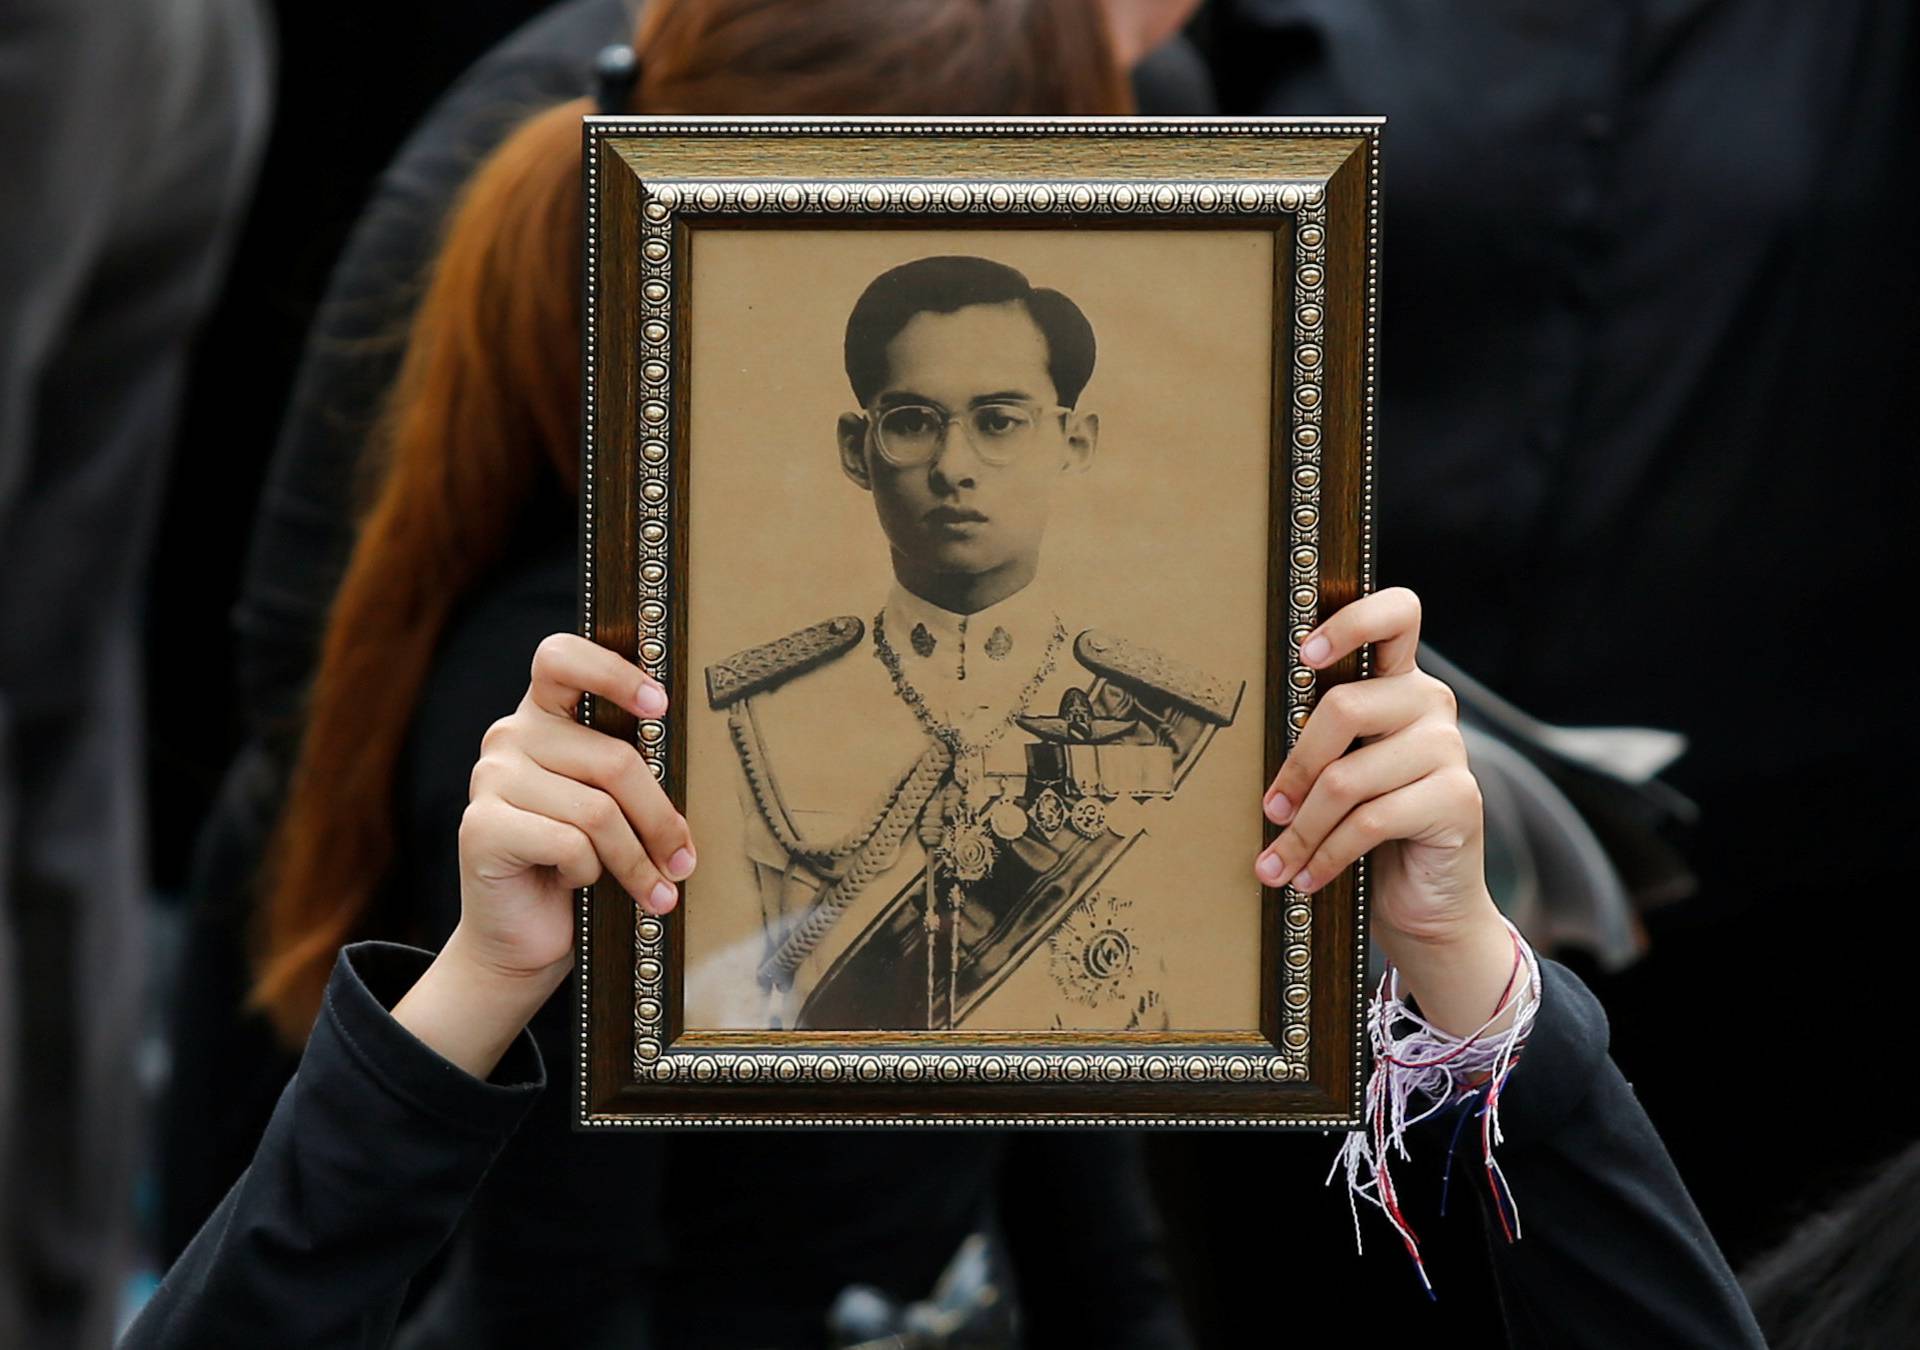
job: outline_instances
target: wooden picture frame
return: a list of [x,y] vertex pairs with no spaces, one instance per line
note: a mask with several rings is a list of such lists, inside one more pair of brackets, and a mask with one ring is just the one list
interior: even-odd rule
[[[656,721],[589,698],[582,720],[636,744],[692,825],[701,863],[668,916],[645,915],[611,878],[579,895],[577,1127],[1016,1126],[1352,1127],[1362,1106],[1365,860],[1309,897],[1260,889],[1250,863],[1272,834],[1258,801],[1321,690],[1364,673],[1365,653],[1323,673],[1297,663],[1296,644],[1314,622],[1370,589],[1380,120],[957,120],[588,118],[585,131],[586,255],[580,631],[659,677],[674,706]],[[868,473],[953,484],[991,466],[1042,464],[1048,485],[1089,467],[1096,433],[1114,457],[1098,520],[1138,520],[1047,547],[1208,643],[1258,658],[1225,676],[1110,628],[996,622],[991,635],[915,623],[910,645],[949,690],[977,680],[955,709],[992,712],[985,687],[1031,667],[1019,698],[1086,677],[1054,705],[1021,702],[970,740],[903,676],[909,633],[813,599],[892,558],[895,602],[914,602],[911,548],[835,524],[850,501],[894,531]],[[1035,296],[1069,274],[1100,303],[1067,295],[1108,400],[1132,411],[1101,428],[1063,388],[1062,351],[1078,350],[1032,296],[912,308],[877,278],[924,281],[956,258],[957,276],[1030,276]],[[927,339],[937,385],[951,340],[999,361],[1038,333],[1051,393],[956,397],[860,392],[858,352],[878,352],[896,385]],[[893,781],[880,742],[923,733],[925,753],[835,849],[797,824],[834,815],[793,807],[757,774],[802,778]],[[948,555],[988,558],[954,584],[986,585],[1001,519],[955,509],[913,525]],[[738,804],[742,882],[718,805],[697,813],[689,799]],[[831,961],[794,936],[811,916],[842,944]],[[1124,898],[1106,883],[1124,867],[1162,868]],[[787,961],[821,966],[802,989]]]

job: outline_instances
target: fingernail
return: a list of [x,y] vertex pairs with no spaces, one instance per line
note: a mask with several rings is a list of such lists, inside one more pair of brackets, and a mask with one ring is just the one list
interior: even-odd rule
[[1292,880],[1291,884],[1294,890],[1301,892],[1306,892],[1312,890],[1314,883],[1307,871],[1301,871]]
[[1258,876],[1269,886],[1278,885],[1283,873],[1283,866],[1278,856],[1271,853],[1265,853],[1257,860],[1255,869]]
[[1323,636],[1316,635],[1309,638],[1300,648],[1301,657],[1308,665],[1317,665],[1327,659],[1331,650],[1329,641]]
[[683,847],[674,853],[668,863],[668,872],[676,880],[683,879],[692,872],[695,866],[695,857],[690,849]]
[[648,898],[648,910],[657,915],[667,913],[677,901],[677,889],[669,883],[663,881],[655,884]]
[[1286,796],[1278,792],[1272,792],[1265,800],[1265,810],[1269,819],[1276,823],[1284,823],[1292,817],[1294,807]]
[[666,712],[668,705],[668,699],[664,689],[655,684],[649,682],[641,685],[635,698],[633,707],[641,716],[658,717]]

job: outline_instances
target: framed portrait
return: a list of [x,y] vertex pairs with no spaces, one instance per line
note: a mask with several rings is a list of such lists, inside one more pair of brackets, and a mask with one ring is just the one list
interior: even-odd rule
[[580,1127],[1046,1125],[1346,1126],[1360,1111],[1365,862],[1311,896],[1261,887],[1251,862],[1273,835],[1260,801],[1319,692],[1363,672],[1364,656],[1317,674],[1294,657],[1309,626],[1369,589],[1380,121],[720,120],[588,118],[580,630],[658,677],[674,702],[658,721],[589,699],[582,719],[636,744],[691,824],[699,862],[672,914],[648,916],[610,878],[579,897]]

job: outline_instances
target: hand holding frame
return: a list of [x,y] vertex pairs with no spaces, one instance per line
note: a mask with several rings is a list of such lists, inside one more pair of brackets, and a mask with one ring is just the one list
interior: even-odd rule
[[1392,588],[1348,604],[1308,634],[1300,647],[1302,661],[1322,669],[1369,642],[1375,644],[1375,678],[1334,687],[1324,694],[1265,796],[1264,811],[1284,831],[1256,858],[1255,870],[1263,884],[1310,893],[1371,849],[1373,869],[1373,934],[1429,1018],[1444,1029],[1464,1034],[1480,1025],[1501,1000],[1514,969],[1513,944],[1485,885],[1481,795],[1467,762],[1452,690],[1416,665],[1421,615],[1419,597],[1405,588]]

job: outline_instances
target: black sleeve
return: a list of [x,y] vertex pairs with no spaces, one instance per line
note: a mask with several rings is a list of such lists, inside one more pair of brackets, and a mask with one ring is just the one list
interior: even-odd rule
[[387,1344],[410,1279],[447,1240],[491,1164],[544,1085],[544,1067],[530,1038],[522,1034],[486,1083],[463,1072],[417,1041],[387,1012],[433,959],[427,952],[391,944],[361,943],[345,949],[333,971],[321,1013],[297,1073],[281,1098],[252,1164],[172,1268],[121,1343],[123,1350],[206,1346],[373,1347]]
[[1154,1206],[1139,1138],[1130,1132],[1050,1132],[1019,1133],[1009,1137],[996,1194],[999,1215],[1011,1260],[1024,1321],[1025,1343],[1035,1346],[1097,1345],[1112,1350],[1183,1350],[1193,1344],[1164,1255],[1162,1225]]
[[[1513,1346],[1608,1350],[1618,1347],[1760,1347],[1765,1344],[1737,1283],[1632,1088],[1608,1054],[1608,1023],[1602,1007],[1578,977],[1558,963],[1542,960],[1543,993],[1538,1018],[1503,1093],[1499,1112],[1506,1140],[1494,1149],[1518,1209],[1522,1236],[1508,1244],[1478,1166],[1478,1142],[1471,1128],[1461,1131],[1452,1184],[1470,1183],[1480,1200],[1505,1317]],[[1451,1110],[1423,1125],[1412,1152],[1424,1168],[1446,1151],[1459,1116]]]

